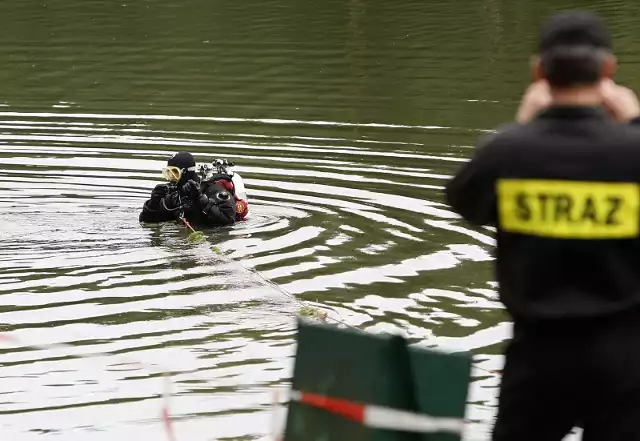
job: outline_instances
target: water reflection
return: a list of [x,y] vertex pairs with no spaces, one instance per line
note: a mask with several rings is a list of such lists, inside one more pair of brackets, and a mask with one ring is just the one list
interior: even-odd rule
[[[435,196],[449,175],[438,164],[461,161],[440,151],[421,152],[412,142],[376,140],[377,130],[432,131],[432,127],[361,126],[359,130],[372,130],[372,135],[354,138],[345,125],[322,125],[332,136],[302,136],[300,127],[313,125],[290,120],[276,137],[262,134],[272,121],[232,121],[232,125],[208,131],[208,119],[164,118],[171,123],[159,131],[153,115],[80,115],[69,113],[23,113],[0,112],[3,175],[0,181],[0,203],[7,214],[3,221],[4,246],[0,254],[3,327],[29,343],[73,343],[74,349],[6,351],[2,358],[0,390],[9,391],[0,405],[0,414],[11,415],[11,430],[18,438],[31,431],[79,432],[99,440],[99,433],[120,433],[126,438],[157,429],[158,375],[135,368],[122,369],[120,360],[104,356],[92,361],[73,359],[73,354],[112,351],[175,371],[177,397],[174,404],[180,434],[222,426],[216,435],[233,437],[268,433],[270,386],[285,383],[290,374],[296,303],[251,275],[256,270],[300,298],[318,302],[345,323],[373,331],[402,332],[415,341],[460,347],[478,340],[473,349],[504,340],[499,312],[494,318],[495,333],[480,311],[501,310],[489,285],[475,292],[450,286],[464,266],[487,265],[491,258],[485,245],[441,240],[454,229],[471,235],[463,226],[452,226],[457,217]],[[209,230],[207,244],[193,247],[186,242],[187,232],[179,225],[142,226],[137,223],[137,211],[155,183],[170,147],[190,147],[202,161],[223,154],[237,161],[251,194],[252,212],[249,220],[228,229]],[[410,166],[385,164],[390,156],[395,162],[410,158]],[[98,408],[105,417],[90,416],[89,408]],[[445,335],[452,340],[439,343],[436,337]],[[214,244],[225,256],[210,251]]]
[[[494,242],[491,229],[469,229],[442,201],[442,185],[469,155],[477,137],[510,118],[527,77],[526,65],[538,19],[552,8],[582,5],[578,2],[550,3],[482,1],[375,3],[359,0],[317,4],[269,0],[252,4],[200,0],[176,1],[98,2],[56,0],[45,2],[0,2],[0,57],[3,79],[0,83],[0,329],[13,332],[24,343],[0,346],[0,419],[5,439],[22,441],[59,433],[65,440],[162,439],[159,411],[162,380],[155,371],[132,363],[132,359],[175,373],[174,411],[179,439],[263,439],[271,428],[270,390],[290,378],[297,304],[252,273],[258,271],[302,300],[315,302],[348,324],[373,332],[400,332],[416,344],[476,353],[477,365],[471,389],[467,440],[485,440],[494,409],[502,346],[511,329],[497,298],[491,267]],[[137,222],[139,210],[170,153],[179,149],[192,150],[200,161],[226,156],[238,163],[252,200],[250,219],[233,227],[208,231],[208,242],[195,247],[187,243],[188,232],[178,224],[143,226]],[[597,4],[620,36],[621,79],[634,87],[637,43],[630,20],[639,7],[633,2],[610,1]],[[26,343],[70,343],[72,347],[43,349],[26,347]],[[85,360],[75,355],[117,353]]]

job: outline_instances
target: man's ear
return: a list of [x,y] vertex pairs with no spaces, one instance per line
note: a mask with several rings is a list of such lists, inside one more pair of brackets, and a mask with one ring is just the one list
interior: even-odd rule
[[533,82],[536,82],[545,78],[544,73],[542,69],[540,58],[538,55],[535,55],[531,57],[530,64],[532,72]]
[[605,57],[602,72],[602,78],[612,79],[616,73],[617,65],[617,59],[614,55],[610,54]]

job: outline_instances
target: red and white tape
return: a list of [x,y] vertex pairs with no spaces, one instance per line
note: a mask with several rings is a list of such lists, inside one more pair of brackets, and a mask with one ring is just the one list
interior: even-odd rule
[[[349,400],[293,390],[289,392],[291,400],[331,412],[370,428],[401,431],[416,433],[437,433],[441,432],[452,433],[461,435],[464,431],[465,419],[441,417],[435,417],[423,414],[376,405],[366,404]],[[284,424],[286,417],[281,422],[281,429],[280,434],[284,433]],[[282,435],[274,437],[282,440]]]
[[[160,371],[163,376],[162,401],[161,417],[167,437],[168,441],[176,441],[175,433],[173,427],[169,409],[169,401],[171,394],[172,381],[171,376],[166,370]],[[77,349],[77,346],[61,343],[36,344],[24,341],[17,337],[5,332],[0,332],[0,341],[3,341],[24,346],[45,350],[56,349],[65,349],[72,348]],[[95,352],[88,354],[75,354],[74,357],[88,359],[106,355],[116,357],[130,364],[136,364],[149,371],[158,372],[158,368],[149,364],[128,358],[121,355],[106,351],[102,352]]]
[[[288,393],[290,401],[295,401],[336,414],[371,428],[418,433],[431,433],[444,432],[462,434],[464,427],[464,419],[437,417],[381,406],[361,403],[349,400],[293,390]],[[116,357],[130,364],[136,364],[152,372],[160,372],[163,376],[162,405],[161,416],[168,441],[176,441],[176,438],[169,410],[169,401],[171,396],[172,380],[167,370],[117,354],[106,351],[81,354],[73,355],[79,358],[92,358],[106,355]],[[38,344],[28,343],[17,337],[5,332],[0,332],[0,341],[46,350],[58,348],[77,349],[77,346],[60,343]],[[282,434],[286,423],[286,414],[276,415],[275,406],[279,401],[277,389],[274,398],[274,432]]]

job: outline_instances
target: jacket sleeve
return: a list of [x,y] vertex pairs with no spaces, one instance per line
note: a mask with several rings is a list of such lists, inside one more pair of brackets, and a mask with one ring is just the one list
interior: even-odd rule
[[217,198],[216,195],[220,190],[224,191],[225,190],[215,185],[212,185],[207,188],[203,195],[207,197],[207,200],[199,204],[203,213],[213,225],[222,226],[233,225],[235,222],[236,209],[234,196],[230,195],[230,199],[226,201],[222,201]]
[[456,174],[447,184],[445,190],[445,195],[447,203],[468,222],[475,225],[495,225],[497,221],[497,207],[495,187],[498,177],[498,154],[496,154],[492,136],[486,139],[477,146],[470,161],[461,167]]
[[172,194],[168,195],[159,203],[154,204],[150,199],[145,202],[139,217],[139,222],[144,222],[155,223],[176,220],[176,213],[168,210],[167,207],[173,206],[171,200]]

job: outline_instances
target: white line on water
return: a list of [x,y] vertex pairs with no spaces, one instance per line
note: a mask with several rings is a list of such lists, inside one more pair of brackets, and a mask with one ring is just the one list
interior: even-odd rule
[[330,126],[353,127],[397,128],[420,129],[425,129],[429,130],[438,129],[451,129],[451,127],[437,126],[421,126],[374,123],[356,123],[321,121],[316,121],[294,120],[267,118],[244,118],[222,117],[187,116],[165,115],[153,115],[101,114],[79,113],[21,112],[0,112],[0,116],[21,116],[40,117],[63,118],[85,118],[108,119],[135,119],[158,120],[181,120],[204,121],[227,122],[247,122],[269,124],[288,124],[311,125]]

